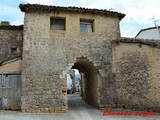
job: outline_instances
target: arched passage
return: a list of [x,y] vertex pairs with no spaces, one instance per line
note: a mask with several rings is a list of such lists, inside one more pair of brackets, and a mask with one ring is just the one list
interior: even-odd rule
[[97,91],[98,85],[98,80],[99,76],[98,72],[95,68],[93,63],[92,63],[86,58],[78,58],[76,62],[74,64],[72,68],[73,69],[78,69],[81,74],[81,94],[83,99],[89,104],[97,108],[98,108],[98,95]]

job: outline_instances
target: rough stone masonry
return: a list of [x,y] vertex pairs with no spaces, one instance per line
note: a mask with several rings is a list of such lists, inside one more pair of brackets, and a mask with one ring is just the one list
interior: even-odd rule
[[[133,108],[139,110],[153,110],[160,111],[160,99],[159,95],[160,91],[160,85],[159,80],[160,76],[159,69],[159,42],[139,39],[121,38],[120,33],[119,22],[125,15],[120,13],[104,10],[79,8],[75,7],[67,7],[49,6],[33,4],[21,4],[20,7],[21,11],[25,13],[23,33],[23,53],[21,49],[19,54],[22,55],[22,60],[23,64],[22,69],[22,83],[21,110],[24,112],[67,112],[68,108],[67,101],[66,78],[65,75],[70,69],[75,68],[84,74],[85,92],[83,91],[83,97],[86,101],[88,103],[97,108],[100,108],[110,106],[124,106],[127,108]],[[10,44],[19,49],[19,45],[22,46],[21,42],[10,42],[18,39],[22,36],[18,37],[22,30],[14,30],[9,32],[5,29],[0,31],[2,44],[2,48],[8,45],[2,53],[3,57],[0,59],[2,60],[6,54],[6,51],[10,50]],[[91,24],[91,28],[86,28],[90,31],[85,32],[81,32],[81,22],[85,26]],[[52,23],[61,25],[56,27],[61,30],[52,29]],[[58,19],[60,22],[54,22]]]
[[4,62],[20,56],[22,56],[22,40],[23,26],[15,26],[5,25],[1,24],[4,22],[1,22],[0,27],[0,63],[3,63]]
[[125,105],[126,108],[132,108],[136,110],[160,111],[160,80],[160,61],[159,57],[160,53],[160,42],[155,40],[140,39],[126,38],[121,38],[113,41],[112,42],[112,50],[113,62],[112,69],[113,74],[115,74],[116,82],[115,81],[117,94],[118,102],[121,105]]
[[[23,57],[22,80],[22,90],[23,92],[21,100],[22,100],[22,111],[27,112],[66,112],[68,109],[67,105],[66,84],[65,75],[67,71],[73,67],[78,69],[83,72],[87,81],[87,93],[86,101],[97,108],[108,103],[114,103],[118,100],[116,100],[115,82],[112,76],[112,55],[111,40],[114,38],[120,38],[120,33],[119,24],[120,20],[124,17],[124,14],[108,11],[106,10],[88,9],[72,7],[63,7],[49,6],[33,4],[21,4],[20,7],[21,11],[25,12],[24,27]],[[51,19],[60,19],[61,21],[65,20],[65,30],[51,30]],[[92,21],[93,25],[93,32],[80,32],[80,21],[88,22]]]

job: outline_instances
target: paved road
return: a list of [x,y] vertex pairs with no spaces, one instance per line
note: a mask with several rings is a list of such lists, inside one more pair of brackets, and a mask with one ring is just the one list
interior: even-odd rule
[[54,113],[50,114],[46,113],[40,114],[42,113],[35,114],[27,113],[23,113],[15,111],[0,111],[0,120],[160,120],[160,115],[157,115],[153,117],[141,117],[133,116],[133,115],[129,117],[125,116],[102,116],[102,111],[97,110],[91,106],[90,106],[83,101],[79,95],[80,94],[73,94],[75,95],[70,95],[68,96],[69,112],[67,113]]

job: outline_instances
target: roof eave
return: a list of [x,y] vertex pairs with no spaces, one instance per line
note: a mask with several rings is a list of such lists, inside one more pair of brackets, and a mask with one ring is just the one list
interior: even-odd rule
[[100,14],[109,15],[113,16],[117,16],[120,20],[124,18],[125,16],[125,14],[120,13],[112,11],[105,10],[101,9],[93,9],[78,7],[68,7],[52,6],[45,5],[33,4],[20,4],[19,7],[20,8],[22,12],[28,12],[36,10],[41,11],[50,11],[48,12],[53,11],[62,11],[77,12],[87,13]]

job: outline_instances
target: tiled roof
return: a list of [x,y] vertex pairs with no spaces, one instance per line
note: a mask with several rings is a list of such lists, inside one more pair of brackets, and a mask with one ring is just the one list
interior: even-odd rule
[[23,30],[23,25],[16,26],[14,25],[8,25],[6,26],[0,25],[0,29],[13,30]]
[[42,11],[49,11],[47,12],[54,11],[61,11],[66,12],[64,11],[73,12],[85,13],[100,14],[113,16],[117,16],[120,20],[121,19],[125,16],[125,14],[117,13],[119,12],[109,11],[105,9],[93,9],[78,7],[68,7],[52,6],[47,5],[31,4],[20,4],[19,6],[22,12],[37,11],[35,10]]
[[129,38],[123,37],[121,38],[112,40],[112,42],[114,42],[118,44],[119,42],[124,43],[136,43],[148,45],[153,46],[160,47],[160,41],[156,40],[149,39],[135,38]]

